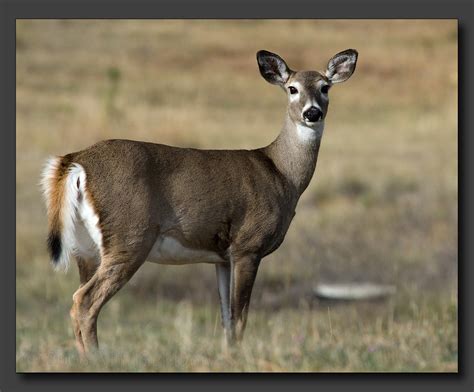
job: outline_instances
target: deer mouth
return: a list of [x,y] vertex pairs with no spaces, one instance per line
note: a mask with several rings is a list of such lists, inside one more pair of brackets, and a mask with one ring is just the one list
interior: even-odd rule
[[323,122],[323,118],[321,116],[318,120],[314,121],[309,121],[308,119],[304,119],[304,124],[308,127],[314,127],[314,126],[319,124]]

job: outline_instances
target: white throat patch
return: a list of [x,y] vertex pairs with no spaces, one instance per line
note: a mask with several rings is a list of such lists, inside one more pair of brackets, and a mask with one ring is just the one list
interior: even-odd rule
[[325,123],[321,122],[316,124],[312,127],[309,127],[305,125],[299,124],[296,125],[298,140],[304,143],[310,142],[315,140],[316,139],[320,139],[322,136],[324,128],[324,124]]

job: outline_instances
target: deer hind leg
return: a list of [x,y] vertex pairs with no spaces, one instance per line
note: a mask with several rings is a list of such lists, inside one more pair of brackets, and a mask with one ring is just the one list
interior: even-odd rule
[[242,340],[246,324],[251,294],[260,262],[260,258],[253,255],[241,257],[232,257],[231,262],[230,291],[230,329],[228,337],[228,344],[232,345]]
[[76,257],[79,273],[80,283],[80,287],[84,286],[92,277],[96,271],[99,265],[99,261],[94,258],[90,259],[81,257]]
[[140,257],[134,257],[122,252],[115,252],[103,257],[100,264],[95,272],[85,284],[77,290],[73,296],[75,315],[76,320],[78,320],[80,330],[78,334],[82,337],[83,350],[87,352],[98,348],[97,327],[97,320],[100,310],[111,297],[118,292],[144,262],[146,256]]
[[[79,271],[80,283],[79,289],[81,288],[91,279],[98,267],[98,263],[96,259],[92,258],[93,259],[76,256],[76,259]],[[77,349],[81,355],[84,354],[85,350],[81,332],[80,323],[78,317],[78,312],[77,307],[74,301],[70,311],[71,322],[72,320],[73,329],[76,341],[76,345]]]
[[218,292],[220,301],[221,315],[221,322],[223,329],[224,327],[226,341],[229,342],[231,334],[231,324],[230,301],[230,284],[231,268],[230,263],[217,263],[216,266],[216,273],[218,288]]

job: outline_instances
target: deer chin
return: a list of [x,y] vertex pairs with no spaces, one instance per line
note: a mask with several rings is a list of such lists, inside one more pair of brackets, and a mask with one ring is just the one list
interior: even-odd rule
[[320,120],[311,122],[312,121],[304,120],[302,125],[303,125],[310,128],[315,128],[321,125],[324,121],[322,118]]

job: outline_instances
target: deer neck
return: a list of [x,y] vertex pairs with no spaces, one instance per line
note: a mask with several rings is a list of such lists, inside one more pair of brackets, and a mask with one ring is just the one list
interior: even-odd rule
[[311,128],[294,123],[287,114],[283,128],[275,141],[263,149],[266,154],[270,157],[278,169],[295,188],[299,197],[307,187],[314,173],[315,169],[325,122],[318,123],[315,128]]

